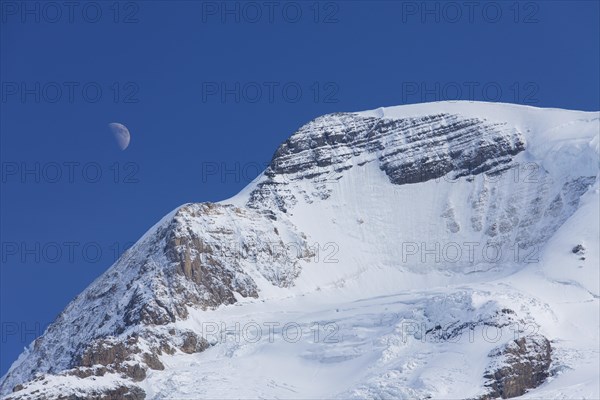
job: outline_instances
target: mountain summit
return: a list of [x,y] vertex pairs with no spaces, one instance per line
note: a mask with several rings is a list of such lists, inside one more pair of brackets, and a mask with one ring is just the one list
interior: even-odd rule
[[507,104],[468,102],[440,102],[384,108],[365,112],[328,114],[305,124],[277,149],[268,168],[237,196],[219,203],[187,203],[165,216],[100,277],[72,301],[44,333],[29,346],[0,381],[0,394],[6,399],[170,399],[227,398],[504,398],[520,396],[538,398],[599,398],[599,366],[599,181],[600,113],[537,108]]

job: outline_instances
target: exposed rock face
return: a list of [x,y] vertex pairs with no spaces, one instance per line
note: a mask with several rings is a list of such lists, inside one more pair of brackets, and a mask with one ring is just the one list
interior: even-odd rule
[[[125,341],[121,341],[114,338],[109,338],[99,339],[95,341],[85,350],[80,359],[74,364],[78,366],[71,370],[73,374],[83,378],[92,375],[103,376],[106,372],[115,373],[121,373],[130,378],[136,382],[142,381],[146,376],[147,367],[159,370],[165,369],[156,354],[162,354],[161,348],[153,348],[150,352],[141,350],[140,345],[140,338],[137,336],[131,336]],[[167,343],[162,346],[168,346]]]
[[495,358],[483,377],[489,381],[485,385],[491,390],[480,399],[510,398],[522,395],[529,389],[535,388],[545,381],[550,375],[549,371],[552,360],[552,349],[549,340],[541,335],[530,335],[513,340],[506,345],[496,349],[488,356]]
[[[59,372],[58,375],[67,377],[71,376],[83,379],[113,375],[135,382],[139,382],[145,379],[148,369],[161,370],[165,368],[159,357],[163,354],[174,354],[179,351],[188,354],[201,352],[209,347],[208,342],[202,337],[192,331],[171,329],[166,333],[163,328],[158,330],[147,328],[145,330],[132,334],[125,338],[112,336],[94,340],[85,349],[79,358],[72,361],[71,368]],[[143,399],[145,395],[140,388],[130,385],[123,385],[118,387],[101,391],[91,392],[84,397],[76,395],[54,397],[50,396],[42,398],[53,399],[87,398],[98,399]],[[18,392],[28,388],[28,384],[15,386],[13,390],[15,394],[11,399],[29,399],[24,392],[22,397]],[[43,376],[38,379],[43,380]]]
[[[230,205],[203,203],[182,206],[157,227],[154,232],[127,251],[116,264],[70,304],[34,345],[35,355],[8,374],[2,385],[11,385],[12,377],[22,384],[25,380],[17,379],[16,375],[29,371],[76,376],[83,379],[110,374],[119,374],[135,382],[144,380],[148,369],[160,370],[164,368],[159,358],[162,354],[201,352],[208,347],[207,341],[193,332],[171,328],[170,324],[187,317],[189,308],[206,309],[237,302],[235,295],[246,297],[258,297],[257,285],[250,275],[259,276],[279,287],[290,286],[300,271],[299,260],[312,256],[304,237],[285,222],[278,222],[261,212],[241,209]],[[286,252],[284,257],[276,251],[285,247],[287,242],[297,245],[299,252]]]
[[[247,206],[259,210],[276,210],[291,215],[299,203],[311,204],[329,199],[336,187],[342,184],[342,178],[358,169],[375,167],[384,173],[391,183],[400,187],[429,182],[456,184],[461,180],[472,182],[472,186],[463,188],[461,193],[469,193],[469,207],[456,206],[450,199],[439,215],[448,234],[444,241],[469,241],[470,233],[477,233],[480,245],[498,247],[504,256],[512,255],[515,260],[534,262],[537,250],[578,207],[580,198],[595,181],[596,175],[568,177],[564,182],[558,181],[540,164],[532,161],[527,151],[525,134],[512,125],[447,113],[401,118],[376,117],[349,113],[338,113],[320,117],[303,126],[278,148],[270,164],[249,195]],[[427,241],[430,234],[419,238],[407,231],[405,237],[398,237],[398,242]],[[466,269],[468,263],[445,264],[444,268]],[[508,184],[519,182],[517,190],[507,190]],[[484,264],[489,260],[480,256],[474,263]]]
[[[391,119],[367,117],[349,113],[338,113],[320,117],[303,126],[283,144],[279,147],[265,173],[270,179],[260,184],[252,194],[250,205],[258,207],[264,205],[267,200],[284,211],[296,202],[285,183],[305,179],[323,182],[339,180],[345,170],[374,161],[387,175],[392,183],[400,185],[423,182],[441,177],[451,173],[453,179],[458,177],[498,171],[508,168],[513,156],[525,149],[525,140],[521,133],[503,125],[447,114],[430,115],[419,118]],[[327,198],[328,190],[321,186],[320,195]]]
[[581,255],[585,254],[585,249],[583,245],[581,244],[577,244],[579,245],[574,246],[572,250],[573,255],[574,254]]

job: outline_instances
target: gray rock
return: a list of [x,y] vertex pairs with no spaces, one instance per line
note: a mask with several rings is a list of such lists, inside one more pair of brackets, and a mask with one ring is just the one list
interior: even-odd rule
[[495,360],[485,373],[484,378],[488,380],[485,385],[490,391],[479,398],[482,400],[501,398],[505,399],[522,395],[529,389],[536,388],[546,380],[550,375],[549,371],[552,360],[552,349],[549,340],[541,335],[537,334],[523,337],[513,340],[506,345],[492,351],[489,356]]

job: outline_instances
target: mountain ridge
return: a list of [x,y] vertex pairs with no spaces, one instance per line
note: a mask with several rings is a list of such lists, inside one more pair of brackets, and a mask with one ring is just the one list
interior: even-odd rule
[[[43,336],[35,341],[2,379],[0,394],[7,395],[18,385],[26,385],[7,398],[27,398],[46,378],[56,382],[49,386],[69,391],[71,386],[98,392],[97,396],[142,396],[162,393],[144,382],[168,368],[162,359],[205,352],[220,343],[209,343],[192,321],[236,303],[247,308],[255,302],[332,293],[337,297],[379,296],[451,285],[480,285],[482,281],[501,279],[529,268],[523,259],[512,257],[514,246],[543,253],[545,244],[580,207],[581,198],[598,187],[598,125],[600,113],[541,109],[522,106],[464,102],[441,102],[379,109],[357,113],[338,113],[321,116],[303,126],[277,149],[268,168],[237,196],[217,203],[186,203],[170,213],[145,233],[139,241],[64,310]],[[457,314],[462,331],[468,327],[493,326],[499,329],[534,319],[517,311],[509,324],[501,321],[502,304],[496,304],[485,318]],[[493,245],[511,258],[491,261],[483,253],[451,263],[438,249],[455,242],[462,253],[472,241],[487,249]],[[378,396],[382,381],[361,376],[353,393],[341,389],[337,394]],[[514,180],[514,170],[522,173],[522,165],[537,165],[534,181]],[[395,388],[395,394],[432,394],[430,386],[414,391],[408,384]],[[470,289],[456,305],[469,304],[480,289]],[[472,395],[485,395],[485,382]],[[598,289],[592,286],[588,292],[598,296]],[[427,317],[433,329],[439,322]],[[550,377],[550,371],[541,371],[539,376]],[[88,385],[90,376],[100,382]],[[427,257],[433,247],[436,258]],[[56,398],[50,389],[46,398]]]

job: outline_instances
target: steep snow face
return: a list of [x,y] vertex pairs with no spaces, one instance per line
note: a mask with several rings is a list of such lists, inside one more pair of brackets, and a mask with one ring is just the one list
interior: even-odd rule
[[445,180],[487,172],[493,174],[507,169],[514,156],[527,148],[529,157],[522,161],[536,161],[543,164],[545,170],[560,178],[565,175],[582,176],[595,176],[597,168],[598,141],[597,137],[598,113],[545,109],[504,104],[462,102],[442,102],[386,108],[360,113],[338,113],[317,118],[302,127],[277,150],[270,165],[253,190],[243,190],[244,197],[250,193],[248,205],[265,206],[265,198],[273,201],[280,209],[292,205],[298,200],[289,194],[289,185],[297,181],[312,181],[320,196],[327,196],[327,184],[342,178],[344,170],[374,162],[388,177],[391,183],[399,184],[424,182],[450,174]]
[[[537,348],[526,343],[545,343],[543,339],[511,342],[526,324],[555,342],[553,356],[560,367],[594,371],[571,360],[577,352],[589,350],[599,326],[589,324],[588,312],[598,311],[598,230],[589,228],[598,223],[599,113],[544,109],[502,104],[442,102],[322,116],[300,128],[276,152],[268,169],[237,196],[217,204],[186,204],[166,216],[66,308],[48,330],[23,353],[0,383],[2,395],[44,373],[11,396],[24,400],[40,389],[49,398],[71,393],[137,395],[141,386],[149,398],[246,397],[382,397],[422,396],[447,397],[481,396],[503,387],[483,378],[495,368],[489,354],[503,354],[504,349]],[[315,320],[342,333],[340,342],[326,343],[304,334],[297,342],[274,344],[266,336],[255,342],[233,343],[207,334],[206,322],[277,322],[283,325],[291,320],[310,333]],[[447,341],[490,326],[505,333],[501,340],[473,342]],[[576,346],[560,341],[573,326],[583,327],[588,339]],[[550,294],[556,287],[565,288],[567,307]],[[199,386],[194,383],[203,371],[217,379]],[[597,386],[584,384],[582,394],[597,393]],[[574,256],[570,249],[581,243],[585,255]],[[512,359],[527,360],[538,356],[518,353]],[[551,382],[559,381],[578,386],[576,377]],[[549,360],[543,357],[536,365],[548,366]],[[424,335],[436,337],[436,344],[423,339]],[[286,337],[280,327],[274,337]],[[271,369],[254,369],[260,362]],[[228,374],[241,377],[233,383]],[[322,379],[313,378],[317,369]]]
[[[360,274],[369,275],[372,269],[388,268],[405,273],[392,286],[397,289],[457,280],[489,279],[491,274],[465,277],[465,273],[488,271],[492,274],[508,274],[523,263],[537,262],[541,248],[557,229],[578,207],[579,199],[594,182],[598,173],[598,114],[498,104],[457,102],[395,107],[360,113],[344,113],[322,116],[302,127],[276,151],[271,164],[260,178],[230,202],[258,209],[279,209],[302,231],[307,233],[312,244],[327,259],[306,266],[298,284],[311,282],[311,288],[338,284],[345,279]],[[376,291],[390,284],[386,278],[374,285]]]

